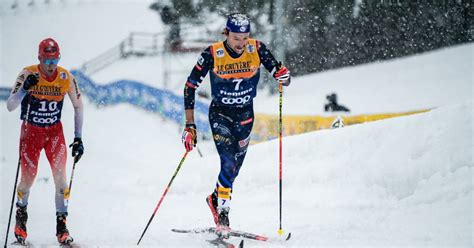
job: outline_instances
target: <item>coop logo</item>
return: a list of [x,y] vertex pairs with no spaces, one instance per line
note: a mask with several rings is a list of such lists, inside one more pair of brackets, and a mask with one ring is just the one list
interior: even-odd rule
[[51,153],[52,152],[54,152],[58,143],[59,139],[59,136],[55,136],[52,141]]
[[32,120],[33,122],[43,124],[50,124],[54,123],[58,120],[57,116],[55,116],[51,118],[45,118],[33,117]]
[[247,96],[243,97],[232,98],[224,97],[221,99],[222,103],[230,105],[235,104],[245,104],[249,102],[251,98],[248,94]]

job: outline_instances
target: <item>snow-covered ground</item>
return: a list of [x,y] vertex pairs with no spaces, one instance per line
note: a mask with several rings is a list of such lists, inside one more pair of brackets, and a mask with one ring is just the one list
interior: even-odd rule
[[[316,132],[284,138],[284,229],[293,233],[293,240],[280,245],[301,246],[366,245],[457,246],[469,246],[472,241],[472,135],[472,116],[465,114],[472,110],[472,101],[436,109],[427,113],[338,129]],[[77,166],[71,200],[69,226],[77,241],[85,246],[131,246],[136,242],[183,153],[179,135],[174,126],[166,124],[158,118],[125,106],[119,106],[100,111],[88,106],[88,116],[85,134],[86,155]],[[205,227],[212,225],[211,217],[203,198],[211,191],[218,172],[218,158],[210,145],[201,146],[205,157],[201,158],[194,152],[188,157],[143,241],[143,245],[158,246],[204,245],[203,237],[170,233],[171,228]],[[278,183],[277,176],[278,142],[272,141],[250,147],[245,165],[235,185],[231,221],[234,228],[275,236],[278,225]],[[54,219],[53,186],[48,165],[42,158],[38,178],[32,190],[30,202],[30,241],[39,244],[54,244]],[[4,136],[10,145],[3,147],[2,174],[2,226],[5,226],[16,163],[17,124],[8,128],[12,131]],[[66,133],[71,141],[71,118],[65,118],[68,128]],[[247,241],[247,245],[272,246],[276,245]]]
[[[473,163],[472,44],[393,61],[365,65],[295,78],[285,94],[284,114],[321,114],[326,94],[334,91],[339,94],[340,102],[353,109],[355,113],[377,113],[437,107],[431,112],[331,130],[320,131],[284,138],[284,157],[283,228],[294,236],[290,241],[264,243],[256,241],[245,241],[248,247],[326,247],[331,246],[376,247],[473,247]],[[85,155],[77,165],[70,203],[69,230],[82,247],[114,247],[135,245],[184,152],[180,139],[179,127],[156,116],[126,105],[98,109],[86,100],[84,132]],[[81,63],[114,45],[131,31],[160,31],[158,16],[147,9],[147,3],[103,3],[99,6],[87,3],[74,5],[54,5],[51,16],[41,12],[22,12],[1,17],[1,86],[11,86],[16,75],[22,66],[35,63],[37,42],[47,35],[58,37],[63,53],[62,64],[68,68],[78,67]],[[208,227],[212,225],[212,218],[203,198],[213,190],[219,167],[219,160],[212,143],[199,141],[204,158],[193,152],[187,158],[142,242],[143,246],[169,247],[173,246],[206,247],[205,236],[171,233],[170,228]],[[230,218],[232,228],[277,237],[278,223],[278,140],[250,146],[245,163],[235,184]],[[32,189],[29,208],[29,241],[43,246],[55,244],[54,188],[49,167],[43,153],[36,182]],[[0,156],[0,242],[4,240],[18,156],[19,112],[7,113],[4,102],[0,102],[1,131]],[[144,80],[160,74],[152,70],[162,63],[157,59],[120,62],[95,76],[104,83],[121,78]],[[259,112],[276,113],[278,101],[263,92],[257,97],[255,107]],[[72,107],[66,102],[63,113],[66,140],[72,142],[73,126]],[[73,20],[74,16],[91,24],[86,27]],[[142,74],[127,69],[127,64],[142,69]],[[51,20],[55,21],[55,28],[45,29]],[[195,64],[189,57],[183,67]],[[28,26],[29,32],[15,32]],[[100,23],[99,18],[109,20]]]

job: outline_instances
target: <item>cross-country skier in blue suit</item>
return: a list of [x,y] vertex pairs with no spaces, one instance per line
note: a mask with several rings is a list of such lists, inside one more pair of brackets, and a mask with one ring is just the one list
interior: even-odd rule
[[220,157],[221,167],[214,192],[206,198],[216,224],[216,232],[219,236],[228,237],[230,229],[229,224],[229,215],[232,187],[242,165],[247,151],[254,119],[253,100],[256,96],[261,64],[272,74],[275,79],[282,82],[284,86],[290,85],[290,72],[282,63],[277,61],[265,45],[260,41],[250,38],[250,20],[245,14],[230,14],[223,33],[227,40],[214,43],[203,51],[187,80],[184,91],[184,104],[186,119],[186,124],[182,135],[182,139],[187,151],[191,151],[197,142],[197,132],[194,120],[194,112],[195,92],[208,72],[210,76],[212,99],[209,109],[209,119],[214,141]]

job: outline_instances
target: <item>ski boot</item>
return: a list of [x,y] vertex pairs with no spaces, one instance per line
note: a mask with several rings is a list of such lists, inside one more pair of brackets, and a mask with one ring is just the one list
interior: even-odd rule
[[230,230],[230,225],[228,216],[229,212],[229,208],[227,207],[221,207],[223,208],[218,208],[218,219],[216,227],[216,235],[221,238],[225,239],[229,238],[231,229]]
[[72,243],[73,242],[73,238],[70,235],[68,230],[66,226],[67,213],[57,214],[57,228],[56,226],[57,231],[56,234],[58,242],[62,245],[68,245]]
[[26,244],[27,232],[26,224],[28,219],[27,208],[26,206],[20,207],[22,206],[17,205],[16,215],[15,220],[16,218],[16,223],[14,231],[14,234],[16,238],[18,243],[24,245]]
[[206,198],[206,201],[210,209],[213,216],[214,222],[217,226],[218,221],[217,204],[217,196],[216,192],[214,192]]

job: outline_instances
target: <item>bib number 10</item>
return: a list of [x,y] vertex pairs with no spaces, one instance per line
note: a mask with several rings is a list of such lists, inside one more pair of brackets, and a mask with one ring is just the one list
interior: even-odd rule
[[42,102],[39,102],[41,106],[40,107],[38,110],[42,112],[53,111],[55,111],[57,108],[57,102],[53,101],[48,103],[49,102],[44,101],[40,101]]

